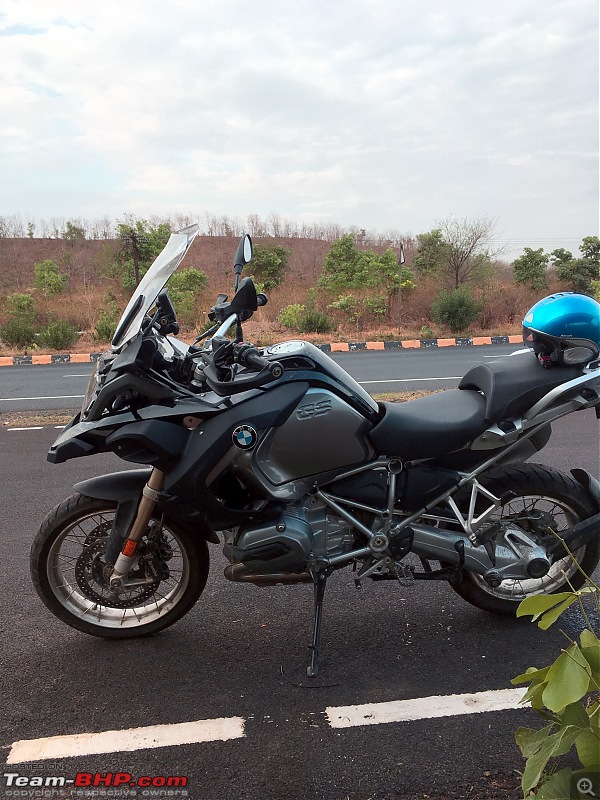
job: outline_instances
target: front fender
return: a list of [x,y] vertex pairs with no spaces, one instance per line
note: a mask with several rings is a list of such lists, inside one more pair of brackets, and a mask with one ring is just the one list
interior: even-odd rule
[[96,499],[117,501],[117,507],[113,524],[104,558],[107,563],[114,564],[125,543],[126,537],[135,516],[142,491],[153,470],[147,468],[106,474],[82,481],[74,485],[74,489],[80,494]]
[[[74,485],[74,489],[79,493],[96,499],[117,501],[117,509],[109,543],[105,558],[107,562],[114,563],[125,542],[126,537],[135,516],[142,491],[152,472],[152,467],[106,474],[82,481]],[[159,509],[168,518],[192,530],[200,538],[219,545],[219,538],[206,524],[197,511],[171,497],[171,504],[169,508],[163,507],[163,499],[159,499]]]
[[130,470],[106,474],[82,481],[74,485],[74,489],[80,494],[97,499],[122,501],[134,495],[138,498],[143,487],[148,480],[152,471],[151,467],[142,469]]

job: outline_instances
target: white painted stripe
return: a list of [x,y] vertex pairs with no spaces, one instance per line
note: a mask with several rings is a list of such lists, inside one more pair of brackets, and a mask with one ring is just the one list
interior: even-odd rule
[[49,396],[27,397],[22,397],[0,398],[0,402],[7,402],[27,400],[37,400],[60,399],[81,399],[85,396],[81,395],[75,395],[73,396]]
[[82,373],[72,373],[74,374],[65,375],[61,376],[64,378],[81,377],[91,378],[90,377],[91,373],[86,373],[80,374]]
[[435,696],[396,701],[349,706],[327,707],[326,714],[331,728],[343,728],[460,715],[519,708],[525,690],[521,688],[442,696]]
[[173,724],[165,724],[153,726],[101,732],[50,737],[31,740],[23,740],[13,743],[6,763],[10,764],[52,759],[83,756],[106,753],[123,752],[213,741],[225,741],[245,736],[244,727],[245,719],[241,717],[228,717]]
[[397,379],[379,380],[360,381],[360,385],[368,384],[391,383],[406,383],[426,381],[460,380],[463,376],[452,376],[448,377],[438,377],[416,378]]
[[38,430],[42,430],[44,426],[32,426],[30,427],[19,427],[9,428],[5,429],[8,431],[17,431]]

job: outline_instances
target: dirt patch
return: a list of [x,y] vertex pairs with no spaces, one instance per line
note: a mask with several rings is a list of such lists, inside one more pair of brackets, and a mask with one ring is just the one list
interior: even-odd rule
[[35,426],[66,425],[73,417],[77,413],[78,409],[64,409],[60,410],[36,411],[14,411],[0,412],[0,425],[3,427],[28,427]]
[[[58,410],[36,411],[14,411],[0,412],[0,427],[11,427],[15,426],[22,427],[58,425],[65,425],[69,422],[79,409],[62,409]],[[434,393],[430,391],[396,392],[373,394],[374,399],[379,402],[407,402]]]

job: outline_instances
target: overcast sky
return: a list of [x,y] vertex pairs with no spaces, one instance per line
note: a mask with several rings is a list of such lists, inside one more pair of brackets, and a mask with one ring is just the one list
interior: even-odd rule
[[575,249],[583,236],[598,234],[598,12],[595,0],[297,0],[292,4],[271,0],[103,0],[3,0],[0,9],[0,215],[19,213],[25,218],[85,217],[211,212],[231,216],[279,214],[299,222],[327,221],[381,231],[391,228],[417,235],[448,215],[497,217],[498,238],[509,241],[513,257],[525,246]]

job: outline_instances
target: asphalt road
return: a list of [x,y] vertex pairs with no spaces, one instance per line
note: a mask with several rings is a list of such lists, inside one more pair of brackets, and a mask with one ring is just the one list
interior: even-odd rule
[[[126,466],[111,454],[52,466],[44,460],[56,429],[22,431],[0,429],[1,525],[4,546],[3,601],[4,645],[0,653],[4,683],[0,742],[5,758],[15,740],[236,716],[246,719],[243,738],[65,759],[31,765],[12,764],[3,772],[74,777],[76,772],[129,772],[134,776],[188,776],[187,797],[197,800],[255,800],[289,798],[338,800],[517,797],[515,771],[524,765],[513,739],[519,725],[538,726],[534,714],[524,709],[335,730],[327,722],[326,707],[508,688],[511,678],[532,665],[542,666],[553,660],[565,641],[557,629],[543,632],[528,622],[497,618],[466,604],[445,584],[419,585],[410,589],[380,582],[357,592],[348,570],[333,575],[327,590],[323,635],[323,669],[316,688],[302,688],[312,620],[310,586],[263,588],[228,583],[222,576],[224,561],[218,547],[211,546],[212,567],[206,590],[193,611],[166,632],[145,640],[115,643],[84,636],[56,621],[38,600],[28,576],[28,553],[33,533],[47,510],[69,493],[73,481]],[[599,474],[598,423],[592,411],[574,414],[556,424],[552,443],[540,454],[545,462],[564,469],[577,465]],[[156,790],[138,791],[137,797],[185,797]],[[562,625],[573,635],[580,622],[573,612]],[[358,365],[373,354],[347,354]],[[410,366],[419,361],[403,353]]]
[[[348,353],[332,353],[332,358],[345,369],[371,393],[456,387],[461,376],[478,363],[507,355],[516,349],[514,345],[493,345],[443,348],[432,348],[401,351],[359,351]],[[5,367],[0,368],[0,411],[58,409],[79,407],[94,365],[78,364],[54,364],[48,365]]]

